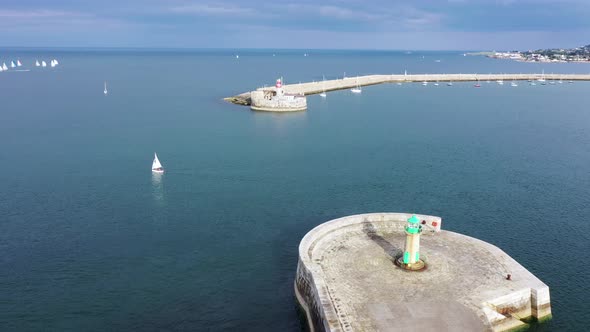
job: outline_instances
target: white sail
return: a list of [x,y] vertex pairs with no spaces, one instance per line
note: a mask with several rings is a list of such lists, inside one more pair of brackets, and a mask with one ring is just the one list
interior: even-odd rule
[[35,66],[37,67],[41,66],[40,65],[39,61],[37,60],[36,59]]
[[16,66],[14,62],[15,61],[11,61],[11,68],[15,68]]
[[107,85],[105,80],[104,85],[104,91],[103,92],[105,95],[108,94]]
[[158,158],[156,153],[154,153],[154,159],[152,165],[152,170],[161,171],[163,168]]
[[47,65],[45,61],[43,60],[41,64],[43,66],[41,67],[46,67]]
[[8,70],[8,68],[6,64],[4,62],[2,66],[3,68],[3,70]]
[[0,66],[0,72],[3,72],[4,70],[2,66]]
[[55,60],[51,60],[50,65],[51,67],[55,67],[56,65]]
[[59,65],[59,63],[57,59],[52,60],[54,61],[55,65]]
[[22,64],[18,58],[17,60],[17,65],[18,67],[22,66]]

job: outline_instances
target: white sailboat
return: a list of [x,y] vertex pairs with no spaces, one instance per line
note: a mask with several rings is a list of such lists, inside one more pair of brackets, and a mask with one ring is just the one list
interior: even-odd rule
[[15,61],[11,61],[11,68],[15,68],[16,66],[14,62]]
[[52,68],[56,66],[55,60],[51,60],[50,65]]
[[542,70],[542,74],[541,78],[538,79],[539,82],[543,82],[540,84],[544,85],[546,84],[545,81],[546,83],[545,77],[544,70]]
[[362,89],[361,88],[358,84],[358,77],[356,80],[356,87],[352,88],[350,91],[353,93],[358,93],[356,94],[362,93]]
[[22,64],[18,58],[17,60],[17,67],[21,67],[22,65]]
[[42,67],[46,67],[47,65],[45,61],[43,60],[41,63]]
[[107,95],[108,93],[106,80],[104,83],[104,89],[103,91],[104,95]]
[[4,71],[8,70],[8,68],[6,64],[7,63],[3,63],[2,67]]
[[157,173],[164,173],[164,169],[161,164],[158,158],[156,153],[154,153],[154,159],[152,165],[152,172]]
[[2,66],[0,66],[0,72],[3,72],[4,70]]
[[54,61],[55,65],[59,65],[59,63],[57,59],[52,60]]
[[40,65],[39,61],[37,60],[36,59],[35,66],[37,67],[41,66]]
[[323,76],[322,87],[323,90],[321,94],[320,92],[320,96],[323,98],[326,98],[327,96],[325,89],[325,76]]

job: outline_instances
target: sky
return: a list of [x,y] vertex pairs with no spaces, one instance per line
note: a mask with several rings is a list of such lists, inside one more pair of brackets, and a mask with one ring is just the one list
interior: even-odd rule
[[590,0],[317,0],[218,0],[3,0],[0,6],[0,47],[150,47],[185,48],[285,48],[308,49],[388,49],[411,50],[525,50],[543,48],[567,48],[590,44]]

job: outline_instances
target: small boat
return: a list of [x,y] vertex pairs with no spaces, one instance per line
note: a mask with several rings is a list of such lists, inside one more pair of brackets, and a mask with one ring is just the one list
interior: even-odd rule
[[16,66],[14,62],[15,61],[11,61],[11,68],[15,68]]
[[542,74],[541,78],[538,79],[539,82],[542,82],[542,86],[543,85],[547,84],[544,82],[546,82],[545,77],[544,70],[542,70]]
[[0,66],[0,72],[3,72],[4,70],[2,66]]
[[350,91],[353,93],[358,93],[356,94],[362,93],[362,89],[361,88],[358,84],[358,79],[357,77],[356,87],[351,89]]
[[574,81],[570,80],[569,79],[568,84],[572,84],[573,82]]
[[37,67],[41,66],[40,65],[39,61],[37,60],[36,59],[35,66]]
[[235,55],[235,58],[238,59],[239,59],[239,55]]
[[43,60],[41,63],[42,67],[46,67],[47,65],[45,61]]
[[512,81],[511,84],[512,87],[516,87],[519,85],[514,81]]
[[447,86],[453,86],[453,84],[450,80],[447,84]]
[[396,84],[401,86],[403,84],[401,82],[397,82]]
[[531,81],[530,84],[532,86],[536,86],[536,83],[533,81]]
[[439,82],[437,80],[434,84],[435,86],[439,86]]
[[164,169],[161,164],[158,158],[156,153],[154,153],[154,159],[152,165],[152,172],[157,173],[164,173]]
[[480,88],[481,86],[479,83],[479,82],[475,84],[474,85],[475,88]]
[[327,96],[325,88],[325,76],[323,76],[322,87],[323,90],[321,94],[320,92],[320,97],[324,98],[328,97]]
[[21,67],[22,65],[22,64],[18,58],[17,60],[17,67]]
[[2,66],[2,67],[4,71],[8,70],[8,68],[6,64],[4,62]]
[[428,84],[428,82],[427,81],[423,81],[422,84],[423,86],[427,86]]
[[106,80],[104,83],[104,89],[103,91],[104,95],[107,95],[108,93]]
[[55,65],[59,65],[59,63],[57,59],[52,60],[54,61]]

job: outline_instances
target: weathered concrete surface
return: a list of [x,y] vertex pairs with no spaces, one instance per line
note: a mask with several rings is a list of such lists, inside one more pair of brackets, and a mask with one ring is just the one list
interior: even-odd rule
[[[420,272],[405,271],[394,265],[393,260],[402,252],[405,238],[404,227],[409,214],[380,213],[339,218],[316,227],[305,236],[299,247],[299,262],[295,287],[298,300],[306,311],[313,330],[322,331],[481,331],[485,330],[502,331],[526,325],[520,320],[532,316],[542,319],[551,316],[549,292],[548,287],[500,249],[477,239],[447,231],[436,232],[433,227],[425,227],[421,243],[421,254],[427,265],[427,269]],[[429,225],[436,220],[440,226],[440,218],[429,216],[417,215]],[[506,274],[511,274],[511,280],[506,280]]]
[[[365,86],[385,83],[410,82],[439,82],[451,81],[455,82],[470,81],[523,80],[537,80],[543,77],[547,80],[559,80],[586,81],[590,80],[590,74],[414,74],[410,75],[372,75],[322,81],[282,85],[285,92],[289,94],[301,94],[308,95],[317,94],[326,91],[330,91],[348,89],[358,86]],[[238,104],[244,105],[245,96],[250,94],[250,91],[236,96],[225,98],[225,100]],[[256,90],[271,90],[275,87],[269,87],[267,88],[261,88]]]

